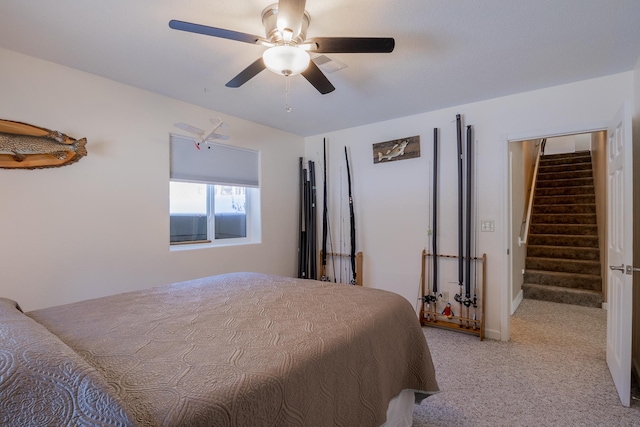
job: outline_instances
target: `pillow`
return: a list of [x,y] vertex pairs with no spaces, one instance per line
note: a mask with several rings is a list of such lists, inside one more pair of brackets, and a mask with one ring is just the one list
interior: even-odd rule
[[125,426],[134,425],[118,399],[98,372],[69,347],[44,327],[24,314],[15,301],[0,297],[0,425],[68,426],[76,425]]

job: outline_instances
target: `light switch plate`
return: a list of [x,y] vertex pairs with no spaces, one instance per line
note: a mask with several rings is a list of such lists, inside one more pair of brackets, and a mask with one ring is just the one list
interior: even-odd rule
[[481,223],[481,231],[484,232],[494,232],[495,230],[495,221],[493,220],[482,220]]

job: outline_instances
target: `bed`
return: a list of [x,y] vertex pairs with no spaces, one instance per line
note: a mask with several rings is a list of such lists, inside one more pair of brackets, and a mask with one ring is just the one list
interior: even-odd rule
[[422,330],[411,304],[399,295],[381,290],[251,273],[231,273],[22,313],[17,302],[0,298],[0,425],[209,426],[351,426],[410,425],[411,402],[418,402],[438,391],[432,360]]

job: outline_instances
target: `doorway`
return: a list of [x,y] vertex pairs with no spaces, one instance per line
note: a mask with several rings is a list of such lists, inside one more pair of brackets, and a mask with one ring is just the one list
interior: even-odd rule
[[[600,130],[513,141],[509,141],[510,177],[510,239],[511,255],[509,282],[511,286],[510,313],[513,314],[524,297],[581,305],[600,306],[601,301],[606,304],[606,290],[607,240],[606,131]],[[540,187],[537,192],[538,214],[532,215],[534,180],[540,168]],[[526,250],[529,244],[533,245],[529,259]],[[569,226],[561,224],[573,221],[578,224]],[[547,166],[569,161],[567,165]],[[539,213],[544,209],[548,211],[547,216]],[[588,272],[587,279],[582,273]]]
[[[606,183],[599,183],[605,191],[605,200],[610,199],[604,205],[605,218],[600,217],[599,222],[606,224],[601,233],[604,237],[600,246],[606,246],[607,252],[603,257],[603,266],[608,266],[609,262],[616,264],[610,268],[605,267],[606,286],[611,287],[607,291],[608,299],[603,307],[607,307],[607,333],[606,360],[623,405],[629,407],[630,391],[631,367],[633,363],[631,345],[633,312],[632,307],[632,278],[634,257],[633,244],[633,233],[638,230],[633,227],[632,217],[636,213],[640,213],[640,209],[633,210],[633,195],[634,185],[633,170],[634,158],[640,159],[640,155],[633,150],[631,123],[631,111],[627,102],[606,126],[594,126],[592,129],[572,132],[558,132],[546,138],[603,131],[607,138],[602,144],[602,158],[607,163],[596,168],[594,178],[605,169]],[[514,275],[514,259],[519,259],[512,253],[508,258],[508,283],[503,289],[502,299],[505,304],[502,314],[502,323],[506,330],[504,334],[509,339],[510,317],[509,312],[517,306],[517,296],[514,300],[514,286],[518,285],[511,282]],[[513,147],[519,147],[511,144],[530,139],[540,139],[540,135],[532,135],[527,138],[507,138],[509,166],[507,177],[507,218],[512,219],[514,206],[513,199],[517,189],[512,181],[518,175],[514,170]],[[516,228],[511,221],[508,225],[508,237],[513,238]],[[508,249],[516,249],[508,242]]]

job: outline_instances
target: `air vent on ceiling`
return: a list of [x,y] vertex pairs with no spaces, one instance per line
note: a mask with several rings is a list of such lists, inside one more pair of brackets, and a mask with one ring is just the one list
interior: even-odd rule
[[312,59],[315,64],[320,68],[327,73],[332,73],[339,70],[347,67],[347,65],[337,60],[329,58],[325,55],[320,55]]

